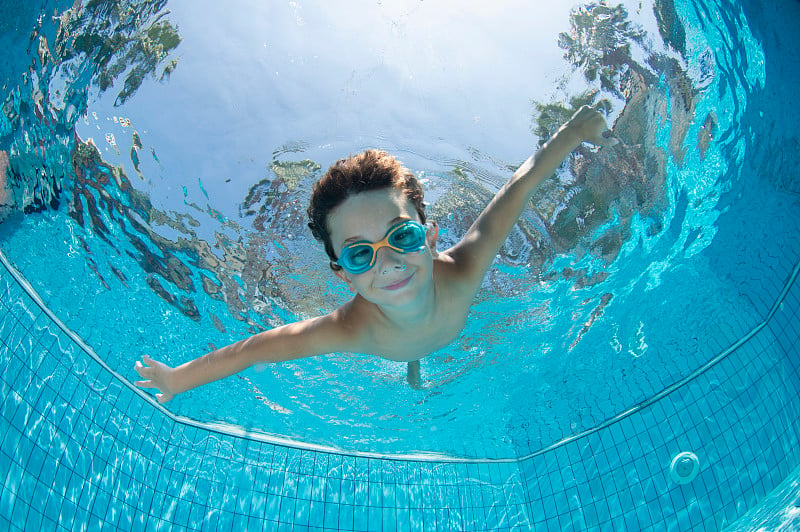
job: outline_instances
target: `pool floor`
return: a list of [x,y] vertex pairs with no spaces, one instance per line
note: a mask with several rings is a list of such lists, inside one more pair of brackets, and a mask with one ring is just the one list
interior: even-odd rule
[[[74,337],[37,300],[33,290],[19,283],[7,268],[0,268],[0,292],[4,317],[0,325],[0,359],[3,363],[0,459],[0,528],[12,530],[140,529],[207,530],[264,529],[299,530],[722,530],[753,508],[800,464],[800,357],[794,347],[799,339],[800,288],[792,276],[765,322],[714,365],[659,399],[594,430],[517,460],[463,460],[444,457],[398,457],[336,452],[268,441],[260,436],[206,428],[172,415],[94,359],[90,348]],[[681,486],[669,479],[671,458],[684,450],[696,453],[701,467],[696,480]]]

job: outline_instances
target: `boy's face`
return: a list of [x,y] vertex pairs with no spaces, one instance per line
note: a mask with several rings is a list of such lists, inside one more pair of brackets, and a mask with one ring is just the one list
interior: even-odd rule
[[[378,249],[373,267],[361,274],[353,274],[341,269],[334,273],[368,301],[384,306],[403,306],[414,302],[432,288],[433,256],[435,252],[435,232],[429,231],[426,239],[427,243],[425,252],[400,253],[388,247]],[[383,239],[389,229],[402,221],[411,220],[420,222],[413,204],[407,199],[402,190],[387,188],[360,193],[349,197],[328,215],[328,224],[332,243],[337,256],[341,255],[342,248],[351,243],[364,240],[374,243]]]

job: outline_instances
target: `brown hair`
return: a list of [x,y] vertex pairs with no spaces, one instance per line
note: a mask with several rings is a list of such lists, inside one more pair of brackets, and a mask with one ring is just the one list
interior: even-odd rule
[[326,251],[331,260],[331,266],[334,270],[340,268],[335,262],[337,258],[332,244],[327,220],[329,213],[351,196],[363,192],[387,188],[396,188],[402,191],[415,207],[422,223],[426,222],[423,199],[423,191],[417,178],[395,158],[384,151],[369,150],[338,161],[314,184],[309,207],[307,211],[310,221],[309,226],[315,238],[323,243]]

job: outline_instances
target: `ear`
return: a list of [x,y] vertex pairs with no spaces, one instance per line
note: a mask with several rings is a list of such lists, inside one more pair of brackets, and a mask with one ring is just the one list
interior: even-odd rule
[[438,257],[438,252],[436,248],[438,237],[439,228],[437,223],[434,221],[429,221],[426,225],[428,226],[428,230],[426,236],[426,241],[431,254],[434,259]]
[[351,292],[356,293],[357,291],[354,285],[347,274],[342,268],[338,270],[333,270],[334,274],[341,280],[346,283]]

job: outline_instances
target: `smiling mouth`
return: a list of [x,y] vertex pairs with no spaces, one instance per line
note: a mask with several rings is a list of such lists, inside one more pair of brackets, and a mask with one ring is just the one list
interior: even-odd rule
[[399,281],[390,285],[382,287],[382,289],[392,291],[398,290],[404,287],[409,283],[413,276],[413,274],[406,278]]

